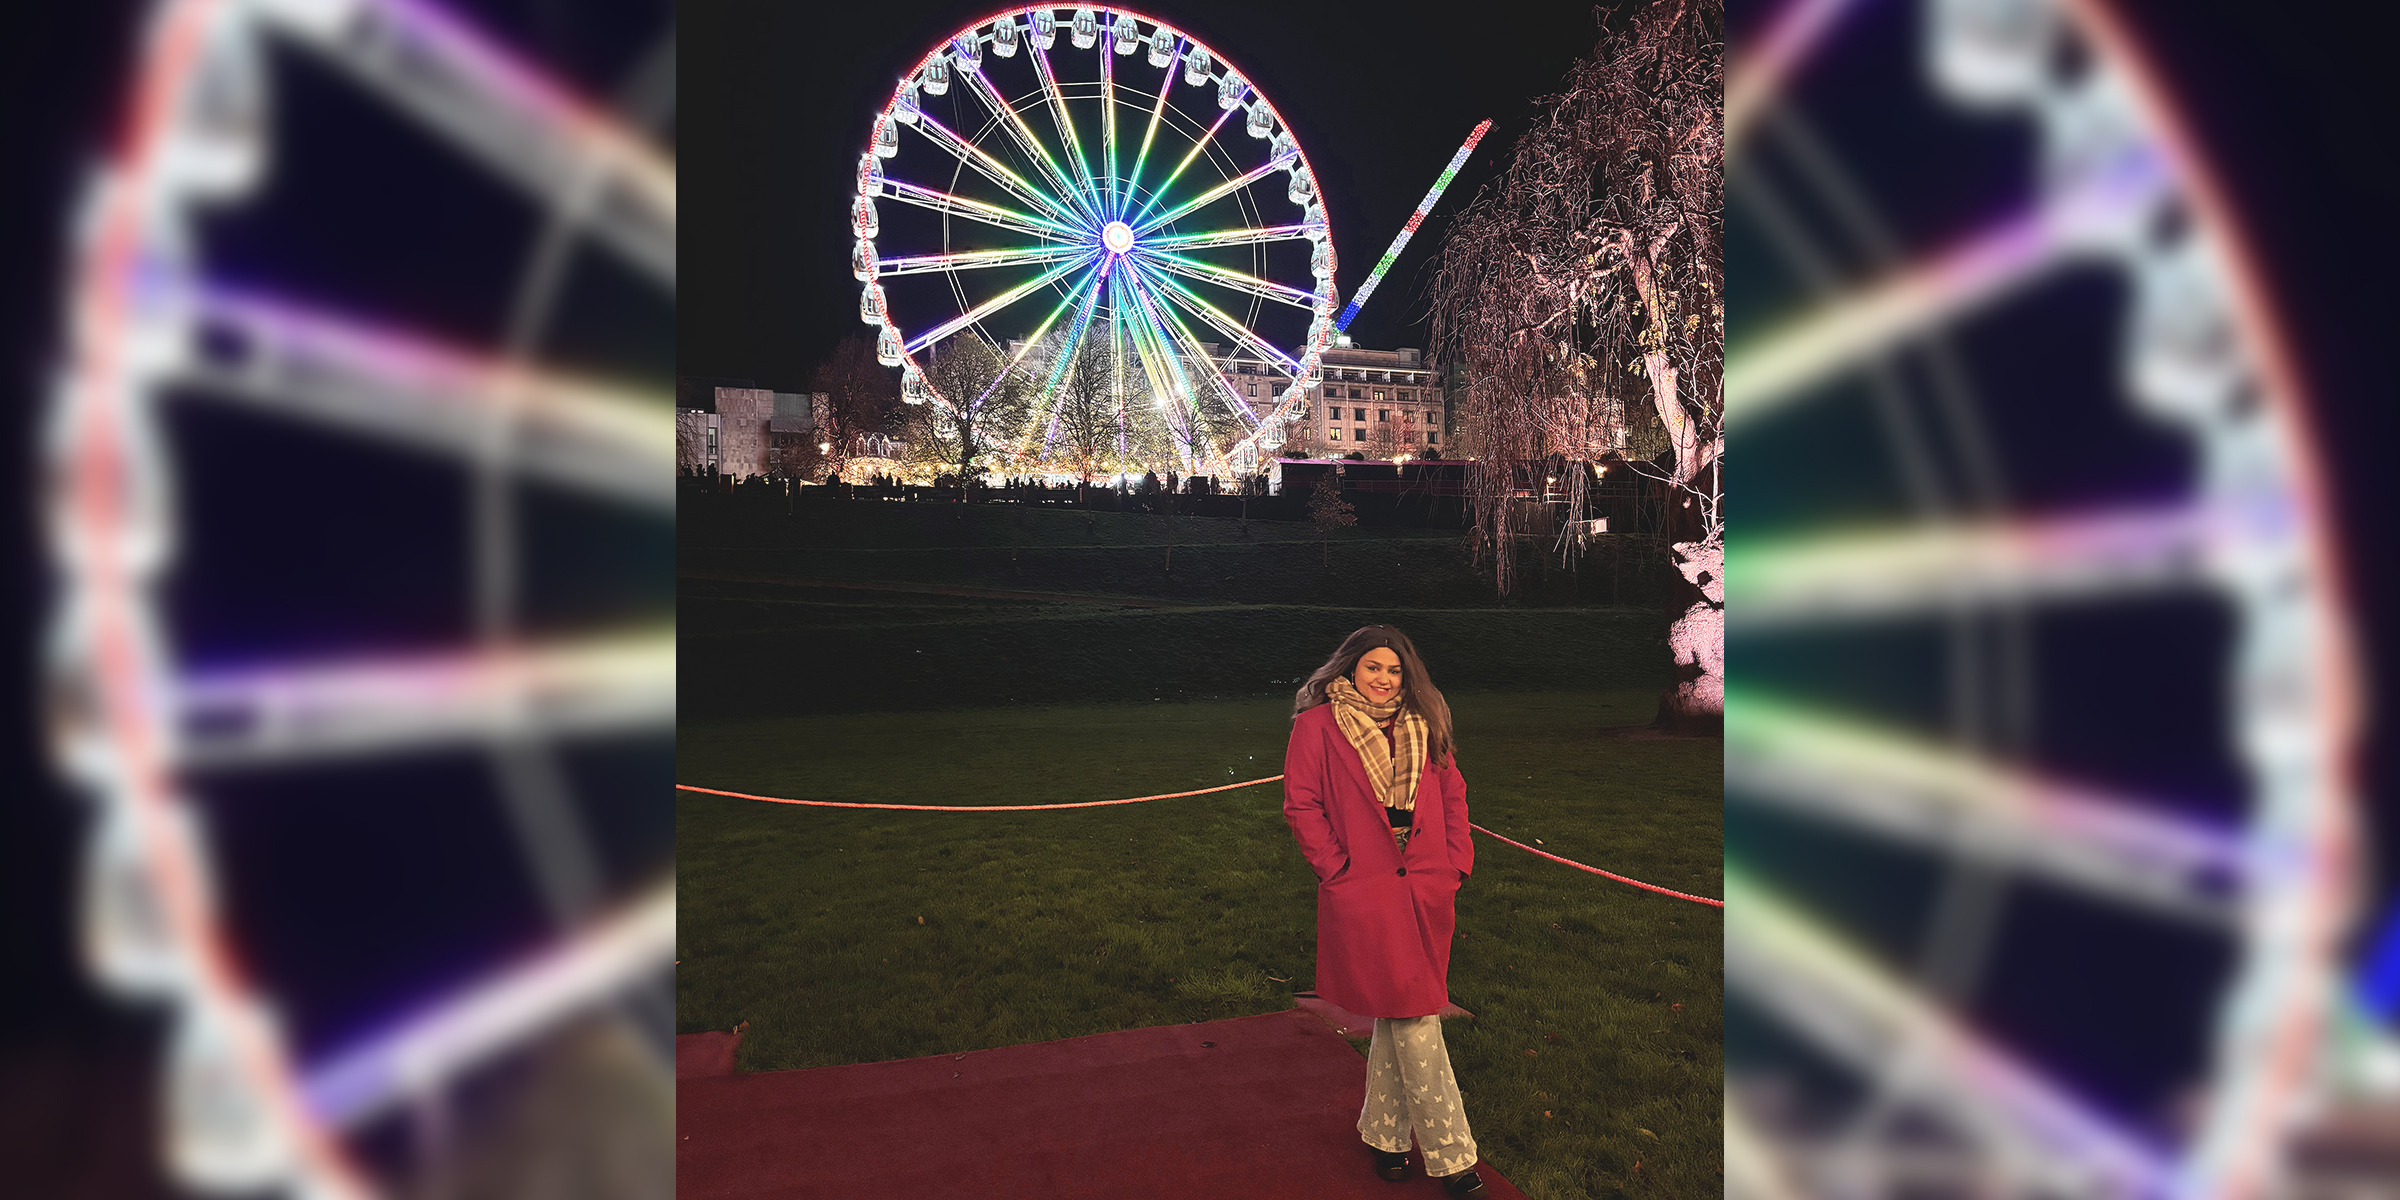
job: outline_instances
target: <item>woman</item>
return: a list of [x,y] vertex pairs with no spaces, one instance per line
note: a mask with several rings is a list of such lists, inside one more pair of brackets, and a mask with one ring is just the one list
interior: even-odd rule
[[1439,1013],[1448,1003],[1446,984],[1456,891],[1473,866],[1463,779],[1453,762],[1450,712],[1408,639],[1393,627],[1377,625],[1354,631],[1298,691],[1284,771],[1285,812],[1298,844],[1319,880],[1317,994],[1341,1008],[1375,1018],[1360,1136],[1375,1152],[1377,1174],[1388,1180],[1403,1179],[1412,1130],[1427,1167],[1453,1197],[1481,1197],[1487,1189],[1474,1171],[1476,1152],[1442,1037]]

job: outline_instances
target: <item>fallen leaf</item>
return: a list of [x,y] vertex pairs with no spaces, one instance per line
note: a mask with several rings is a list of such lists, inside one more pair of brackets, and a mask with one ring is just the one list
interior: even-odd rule
[[917,917],[917,923],[921,926],[926,924],[926,919],[921,915]]
[[1653,1140],[1659,1140],[1657,1135],[1653,1132],[1645,1128],[1637,1127],[1636,1132]]
[[1551,1044],[1558,1044],[1560,1041],[1560,1035],[1555,1032],[1544,1034],[1545,1041]]
[[1552,1114],[1551,1110],[1544,1110],[1543,1114],[1545,1118],[1550,1118]]
[[1529,1048],[1524,1052],[1530,1057],[1538,1057],[1538,1051],[1534,1049]]
[[1671,1010],[1676,1011],[1681,1011],[1683,1005],[1680,1003],[1675,1003],[1671,1005]]
[[1641,1164],[1638,1160],[1633,1166],[1633,1170],[1637,1171],[1641,1169]]

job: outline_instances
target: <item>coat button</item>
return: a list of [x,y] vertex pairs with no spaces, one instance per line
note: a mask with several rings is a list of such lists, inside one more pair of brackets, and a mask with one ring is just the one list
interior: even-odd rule
[[1395,870],[1396,876],[1404,876],[1407,874],[1407,870],[1404,866]]

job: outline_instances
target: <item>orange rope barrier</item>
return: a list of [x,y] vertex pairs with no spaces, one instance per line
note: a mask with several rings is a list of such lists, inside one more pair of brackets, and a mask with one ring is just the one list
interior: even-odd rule
[[1515,841],[1471,823],[1469,828],[1533,854],[1626,884],[1665,895],[1722,908],[1725,901],[1683,893],[1627,877],[1561,857]]
[[[1122,799],[1038,805],[998,806],[945,806],[860,802],[843,802],[782,798],[678,784],[677,790],[766,802],[807,806],[914,811],[975,812],[1058,810],[1120,805],[1214,793],[1278,781],[1285,777],[1281,775],[1190,791]],[[1538,856],[1626,884],[1668,896],[1722,908],[1725,901],[1679,892],[1570,860],[1518,842],[1471,823],[1469,828]]]

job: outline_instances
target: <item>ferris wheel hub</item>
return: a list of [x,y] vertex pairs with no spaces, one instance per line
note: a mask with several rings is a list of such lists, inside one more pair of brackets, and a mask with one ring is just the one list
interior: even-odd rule
[[1110,221],[1102,230],[1102,240],[1111,253],[1121,255],[1127,252],[1134,244],[1135,236],[1129,225],[1125,221]]

